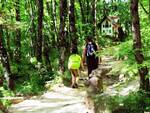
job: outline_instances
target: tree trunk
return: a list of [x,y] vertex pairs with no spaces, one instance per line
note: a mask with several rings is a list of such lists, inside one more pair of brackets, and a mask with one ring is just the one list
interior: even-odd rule
[[[138,0],[131,0],[131,10],[132,20],[133,40],[133,48],[135,52],[135,58],[138,65],[142,64],[144,60],[144,57],[142,51],[141,37],[140,30],[139,16],[138,11]],[[146,78],[147,73],[148,75],[148,71],[147,67],[142,67],[142,69],[139,65],[138,70],[140,77],[140,88],[146,91],[148,91],[150,87],[149,80],[149,78]]]
[[5,107],[1,101],[0,102],[0,112],[5,113],[9,113],[6,106]]
[[53,19],[54,29],[57,37],[58,39],[58,34],[57,23],[56,10],[56,1],[54,1],[56,0],[52,1],[52,13]]
[[43,41],[43,54],[45,58],[44,58],[46,66],[48,71],[52,71],[52,68],[50,58],[49,59],[50,53],[50,48],[47,40],[45,39],[49,38],[45,36],[44,40]]
[[[56,24],[57,19],[56,21],[56,1],[51,1],[51,5],[50,2],[46,2],[46,5],[48,13],[53,22],[52,24],[50,21],[50,26],[51,28],[50,33],[52,36],[51,35],[52,39],[51,37],[52,42],[52,46],[56,47],[57,45],[58,32]],[[51,31],[55,31],[55,34],[51,32]]]
[[121,24],[118,28],[118,35],[117,39],[122,42],[125,40],[125,34],[121,26]]
[[43,18],[43,0],[38,0],[37,5],[38,3],[38,34],[37,39],[36,52],[36,56],[38,61],[41,62],[42,62],[42,36],[43,22],[42,24]]
[[8,29],[6,29],[6,35],[7,39],[6,46],[7,44],[7,49],[10,59],[13,59],[13,53],[10,47],[10,43],[11,39],[10,38],[10,34],[8,33]]
[[9,88],[11,89],[9,90],[14,90],[14,82],[12,78],[9,77],[11,77],[11,73],[9,61],[8,55],[6,50],[3,44],[3,42],[2,38],[3,34],[2,25],[0,25],[0,62],[2,63],[4,74],[4,76],[6,80],[8,87]]
[[93,31],[93,37],[97,36],[96,35],[96,6],[97,0],[93,0],[92,3],[92,17]]
[[89,23],[90,21],[90,16],[92,15],[89,15],[90,13],[89,14],[90,10],[89,0],[86,0],[86,23]]
[[65,40],[66,36],[66,32],[65,29],[66,25],[65,22],[67,14],[67,0],[60,0],[60,19],[59,34],[59,49],[58,47],[60,54],[59,62],[60,68],[60,70],[62,74],[64,73],[65,69],[64,63],[65,59],[65,52],[66,38]]
[[37,36],[37,34],[35,20],[36,16],[35,11],[36,13],[35,9],[36,10],[35,6],[36,6],[34,1],[31,1],[30,3],[30,7],[28,11],[29,15],[30,15],[31,23],[30,31],[31,41],[31,55],[32,57],[36,56],[36,44],[37,40],[36,42]]
[[107,2],[103,1],[103,17],[104,17],[108,16],[108,12],[107,8],[106,3]]
[[70,0],[69,6],[70,4],[69,9],[69,23],[70,27],[69,25],[70,30],[71,42],[71,47],[78,49],[77,48],[77,37],[75,23],[75,18],[74,5],[74,0]]
[[[16,36],[15,43],[16,47],[14,51],[14,58],[16,62],[16,63],[20,63],[21,59],[21,31],[22,30],[18,29],[16,31]],[[16,0],[16,21],[20,21],[20,1],[18,0]]]
[[82,23],[85,23],[85,18],[83,6],[81,0],[78,0],[80,5],[80,7],[82,18]]

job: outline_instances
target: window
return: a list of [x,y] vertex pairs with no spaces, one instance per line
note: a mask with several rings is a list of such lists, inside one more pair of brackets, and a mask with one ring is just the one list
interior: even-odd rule
[[106,21],[105,26],[107,29],[109,26],[109,25],[108,21]]

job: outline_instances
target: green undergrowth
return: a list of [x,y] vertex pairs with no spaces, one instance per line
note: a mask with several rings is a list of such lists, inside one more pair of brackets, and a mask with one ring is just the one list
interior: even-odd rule
[[143,49],[143,53],[145,56],[144,62],[141,64],[137,64],[135,59],[133,47],[133,43],[132,40],[128,40],[128,41],[118,43],[117,45],[112,46],[103,48],[103,50],[102,50],[97,54],[101,57],[110,56],[112,56],[115,61],[119,61],[115,63],[112,66],[112,70],[110,72],[111,75],[118,75],[123,74],[127,76],[131,77],[135,75],[138,75],[138,70],[136,70],[140,67],[143,67],[148,66],[146,67],[150,68],[149,65],[150,58],[149,54],[147,54],[149,50],[145,48]]
[[61,75],[61,74],[56,76],[53,80],[48,82],[46,87],[48,87],[48,89],[52,89],[54,87],[58,85],[62,85],[62,84],[66,86],[70,86],[71,84],[71,73],[69,71],[65,71],[63,75]]
[[133,92],[128,95],[126,96],[118,96],[120,95],[112,96],[108,96],[104,95],[102,96],[96,96],[94,97],[95,103],[96,113],[101,113],[107,109],[113,113],[139,113],[150,112],[150,98],[146,93],[140,92]]
[[12,91],[8,90],[7,91],[4,87],[0,87],[0,103],[1,103],[5,106],[10,106],[11,105],[11,101],[10,103],[9,99],[6,98],[13,97],[15,95]]

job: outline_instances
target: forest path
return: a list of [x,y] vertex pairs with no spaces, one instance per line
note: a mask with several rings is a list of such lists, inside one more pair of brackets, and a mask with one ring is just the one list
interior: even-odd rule
[[85,103],[86,92],[82,87],[77,89],[73,89],[62,85],[63,86],[59,86],[50,91],[46,92],[42,95],[40,96],[36,96],[29,99],[23,101],[17,104],[13,104],[9,109],[9,112],[12,113],[94,113],[94,111],[93,110],[86,107]]
[[[9,109],[9,112],[12,113],[94,113],[95,109],[95,105],[93,104],[89,106],[86,99],[87,99],[87,95],[88,95],[86,90],[85,87],[81,87],[81,86],[85,86],[83,85],[83,81],[78,81],[80,82],[79,86],[80,86],[79,88],[75,89],[70,88],[63,85],[57,85],[51,90],[46,92],[42,95],[40,96],[36,96],[29,99],[26,99],[21,102],[17,104],[13,104]],[[128,81],[128,84],[126,84],[126,80],[124,77],[121,79],[119,80],[118,78],[117,80],[112,77],[107,77],[107,76],[103,78],[103,80],[105,88],[104,92],[99,95],[102,95],[102,98],[107,98],[107,96],[122,95],[128,95],[130,91],[134,91],[138,89],[138,79],[136,79],[132,81]],[[106,62],[104,62],[99,66],[102,66],[101,69],[103,68],[107,70],[109,70],[111,66],[103,64],[108,64],[108,62],[113,61],[111,58],[106,58],[108,59],[102,60]],[[101,110],[106,108],[104,106],[99,106],[99,111],[103,111]],[[104,101],[100,101],[103,103],[99,103],[102,105],[106,103]],[[87,76],[82,76],[83,78]]]
[[[79,84],[80,87],[76,89],[73,89],[69,87],[67,87],[63,85],[57,85],[51,90],[44,93],[43,95],[39,96],[31,97],[30,99],[26,99],[22,100],[22,102],[16,104],[12,104],[9,109],[9,112],[12,113],[94,113],[94,105],[92,105],[88,106],[86,102],[87,93],[83,83],[83,80],[81,80],[80,79]],[[87,77],[85,76],[80,77],[83,79],[84,79]],[[85,73],[82,75],[87,75],[86,72],[87,74],[86,70]]]

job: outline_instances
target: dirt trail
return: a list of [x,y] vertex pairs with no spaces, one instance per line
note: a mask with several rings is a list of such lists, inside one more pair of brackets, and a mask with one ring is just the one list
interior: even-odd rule
[[[62,86],[57,86],[53,88],[53,90],[46,92],[41,96],[35,97],[33,97],[29,99],[27,99],[22,102],[18,104],[13,104],[9,109],[10,113],[94,113],[94,112],[95,108],[97,108],[93,103],[93,101],[90,105],[87,101],[87,93],[85,88],[84,87],[80,87],[76,89],[74,89],[61,85]],[[134,91],[138,89],[139,85],[138,84],[138,79],[132,80],[133,81],[128,81],[128,84],[126,84],[126,80],[123,76],[123,79],[117,80],[112,77],[107,78],[107,76],[103,78],[105,89],[103,93],[99,94],[101,96],[102,100],[104,99],[102,98],[107,98],[108,96],[121,95],[128,95],[130,91]],[[110,64],[112,60],[113,62],[113,59],[108,57],[104,60],[103,64],[100,65],[100,68],[106,71],[106,73],[111,69],[111,65],[108,65],[108,61]],[[103,103],[100,103],[100,104],[105,106],[98,106],[99,109],[95,111],[99,111],[100,113],[109,113],[108,111],[106,112],[107,108],[106,104],[104,101],[99,101]],[[85,79],[86,76],[83,76],[88,74],[86,74],[82,73],[80,77],[84,79]],[[80,84],[82,86],[84,86],[83,82],[81,79]]]
[[54,90],[47,92],[45,92],[42,96],[38,97],[33,97],[20,103],[12,105],[9,109],[10,113],[94,113],[92,109],[88,109],[85,104],[86,90],[85,92],[82,88],[77,89],[73,89],[68,87],[63,86],[59,86],[61,87],[54,88]]
[[[41,96],[36,97],[36,96],[29,99],[25,99],[25,100],[17,104],[13,104],[9,109],[9,112],[12,113],[94,113],[94,105],[90,103],[90,105],[87,105],[87,99],[86,101],[87,94],[86,89],[83,88],[85,87],[79,87],[78,89],[74,89],[64,86],[58,86],[54,88],[52,89],[54,90],[46,92]],[[82,73],[80,77],[84,79],[86,78],[87,72],[85,70],[84,72],[86,73]],[[82,79],[80,82],[79,80],[81,86],[84,86],[83,81]]]

